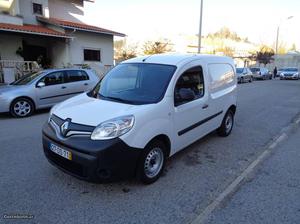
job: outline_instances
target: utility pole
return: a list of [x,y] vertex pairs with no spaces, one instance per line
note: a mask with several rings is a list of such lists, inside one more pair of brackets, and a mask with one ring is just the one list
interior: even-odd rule
[[276,49],[275,47],[276,51],[276,56],[278,53],[278,46],[279,36],[279,32],[280,26],[278,25],[277,29],[276,42]]
[[201,45],[202,29],[202,25],[203,9],[203,0],[200,0],[200,18],[199,27],[198,42],[198,52],[200,55],[201,51]]
[[[283,21],[281,21],[278,26],[277,28],[276,41],[276,46],[274,47],[276,47],[275,51],[276,49],[276,54],[278,54],[278,50],[279,46],[278,47],[279,43],[279,39],[280,27]],[[285,19],[285,20],[289,20],[293,18],[295,16],[290,16]]]

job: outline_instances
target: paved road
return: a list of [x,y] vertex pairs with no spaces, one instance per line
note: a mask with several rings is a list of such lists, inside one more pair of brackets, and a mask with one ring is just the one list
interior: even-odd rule
[[83,182],[65,174],[49,164],[43,155],[41,141],[41,127],[48,117],[47,113],[43,112],[26,119],[13,119],[5,115],[0,115],[0,149],[1,153],[0,162],[0,214],[15,213],[29,213],[35,215],[31,223],[176,223],[187,223],[191,221],[262,151],[264,146],[268,142],[300,112],[300,81],[259,81],[239,86],[238,110],[236,116],[236,125],[231,136],[222,139],[213,133],[174,156],[169,162],[164,176],[157,182],[146,187],[134,181],[129,181],[102,185]]
[[300,202],[299,198],[300,192],[300,165],[299,161],[300,155],[300,128],[291,137],[275,150],[275,154],[267,160],[259,170],[257,175],[249,182],[242,187],[225,206],[215,211],[207,222],[213,224],[226,224],[237,223],[250,224],[254,223],[259,224],[272,224],[276,223],[293,224],[300,223]]

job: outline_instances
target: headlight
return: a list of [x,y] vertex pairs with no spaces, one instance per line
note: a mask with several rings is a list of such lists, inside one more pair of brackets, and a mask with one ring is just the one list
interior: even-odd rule
[[50,110],[48,120],[48,124],[50,121],[50,119],[53,113],[56,109],[58,105],[58,104],[54,105]]
[[50,111],[50,116],[51,116],[58,106],[60,104],[57,104],[53,106]]
[[298,76],[298,73],[296,73],[292,76]]
[[103,140],[116,138],[128,132],[133,127],[134,123],[134,118],[133,114],[128,116],[124,116],[109,120],[102,123],[95,128],[91,136],[92,141],[93,140]]

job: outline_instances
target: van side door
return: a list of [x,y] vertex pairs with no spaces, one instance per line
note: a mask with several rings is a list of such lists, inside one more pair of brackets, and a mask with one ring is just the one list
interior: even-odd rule
[[192,63],[184,69],[184,70],[177,78],[174,90],[174,143],[175,141],[174,150],[175,152],[187,146],[211,131],[210,122],[214,115],[210,108],[210,106],[207,82],[207,78],[204,74],[202,66],[198,64]]

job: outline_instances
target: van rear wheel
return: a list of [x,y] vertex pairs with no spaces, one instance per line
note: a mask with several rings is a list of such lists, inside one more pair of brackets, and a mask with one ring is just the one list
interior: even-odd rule
[[223,137],[227,137],[231,133],[234,123],[234,114],[232,110],[228,110],[224,117],[221,125],[217,130],[218,135]]
[[153,140],[155,141],[150,142],[145,148],[144,152],[142,154],[138,164],[137,171],[137,178],[142,182],[146,184],[150,184],[154,182],[159,178],[163,171],[165,165],[166,157],[166,147],[162,142],[158,140]]

